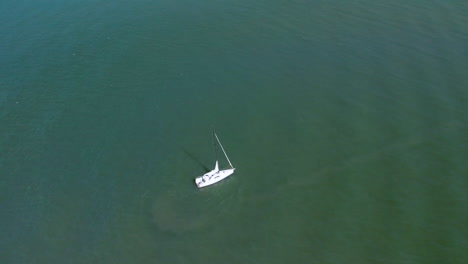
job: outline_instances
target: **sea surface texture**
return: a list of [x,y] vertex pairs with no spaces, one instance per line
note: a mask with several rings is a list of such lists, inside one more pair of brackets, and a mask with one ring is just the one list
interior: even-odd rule
[[[153,263],[254,264],[307,263],[368,264],[468,264],[468,1],[454,0],[154,0],[2,0],[0,6],[0,264],[60,263],[139,264]],[[210,131],[214,127],[236,170],[232,176],[215,185],[199,190],[192,180],[214,167],[215,159]],[[229,165],[220,155],[220,167]]]

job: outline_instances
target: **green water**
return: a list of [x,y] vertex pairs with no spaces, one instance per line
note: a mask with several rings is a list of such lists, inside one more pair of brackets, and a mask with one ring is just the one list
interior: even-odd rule
[[[167,1],[41,0],[2,0],[0,14],[0,263],[392,263],[468,263],[468,2],[452,0],[416,1],[308,1],[184,0]],[[214,126],[237,172],[217,185],[198,190],[192,180],[214,166],[210,127]]]

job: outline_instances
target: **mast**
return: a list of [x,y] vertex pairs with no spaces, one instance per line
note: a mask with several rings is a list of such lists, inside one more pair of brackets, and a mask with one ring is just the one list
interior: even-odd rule
[[216,138],[221,148],[229,163],[232,169],[233,168],[234,168],[232,165],[232,164],[229,159],[219,139],[213,129],[214,136],[216,137]]

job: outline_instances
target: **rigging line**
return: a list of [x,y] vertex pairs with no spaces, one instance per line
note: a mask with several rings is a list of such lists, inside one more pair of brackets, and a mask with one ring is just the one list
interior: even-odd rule
[[227,155],[219,139],[216,134],[215,132],[214,134],[217,140],[220,145],[221,148],[229,163],[232,169],[233,168],[234,168]]
[[212,142],[214,147],[215,153],[215,158],[217,159],[215,159],[217,162],[218,158],[218,154],[217,147],[215,143],[215,134],[216,136],[214,128],[212,128],[213,135],[213,139]]

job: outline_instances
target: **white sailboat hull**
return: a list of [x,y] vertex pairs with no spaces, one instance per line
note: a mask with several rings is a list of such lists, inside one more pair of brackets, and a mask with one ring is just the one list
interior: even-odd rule
[[196,178],[195,181],[196,185],[200,188],[202,188],[211,185],[220,181],[224,179],[233,174],[235,169],[229,159],[219,139],[213,129],[213,136],[218,142],[230,166],[230,168],[222,170],[219,170],[218,161],[218,157],[216,149],[216,145],[214,144],[215,148],[216,158],[215,168],[211,171],[203,175]]
[[233,168],[222,170],[218,170],[216,165],[216,168],[213,170],[207,173],[202,176],[197,177],[195,180],[196,185],[200,188],[207,187],[205,186],[211,185],[220,181],[226,178],[234,173],[235,168]]

